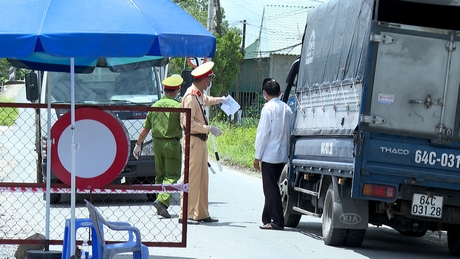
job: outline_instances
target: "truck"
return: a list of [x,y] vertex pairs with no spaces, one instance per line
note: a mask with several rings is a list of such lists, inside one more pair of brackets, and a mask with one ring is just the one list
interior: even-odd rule
[[279,179],[285,226],[297,227],[302,215],[322,217],[322,233],[325,245],[355,247],[361,246],[369,225],[388,226],[405,236],[422,237],[429,231],[447,232],[448,248],[451,255],[460,255],[460,53],[455,47],[460,40],[460,24],[455,20],[460,14],[460,1],[440,0],[330,0],[309,11],[302,42],[301,54],[291,66],[282,98],[294,111],[288,161]]
[[[133,156],[132,152],[147,114],[147,110],[129,109],[133,107],[149,107],[162,97],[161,76],[161,68],[168,61],[163,58],[160,57],[146,61],[124,58],[108,61],[104,58],[99,58],[97,66],[77,68],[74,75],[75,95],[75,102],[76,108],[82,105],[86,107],[94,106],[119,107],[121,109],[106,111],[116,118],[122,126],[127,136],[129,156],[123,169],[111,184],[130,184],[155,183],[155,164],[151,136],[149,135],[142,146],[142,151],[138,159]],[[26,95],[30,102],[41,104],[70,104],[70,72],[43,71],[38,74],[34,73],[26,75]],[[35,146],[37,161],[37,183],[46,183],[48,162],[47,145],[47,134],[48,112],[46,108],[37,108],[35,116]],[[54,126],[57,120],[70,111],[69,109],[57,108],[52,108],[50,126]],[[66,194],[52,193],[50,202],[54,204],[68,200],[70,196]],[[50,183],[63,183],[51,169]],[[155,194],[147,194],[147,200],[155,200]],[[50,96],[47,92],[51,87]]]

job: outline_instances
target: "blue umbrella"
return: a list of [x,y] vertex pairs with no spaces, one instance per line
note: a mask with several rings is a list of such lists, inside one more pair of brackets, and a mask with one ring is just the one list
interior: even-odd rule
[[215,54],[216,39],[199,23],[182,9],[169,0],[22,0],[0,0],[0,16],[2,20],[0,27],[0,57],[17,58],[29,57],[33,52],[43,52],[54,57],[140,57],[146,55],[172,57],[211,57]]
[[[80,68],[93,65],[95,60],[101,58],[143,58],[147,56],[166,57],[211,57],[215,55],[216,38],[192,17],[170,0],[0,0],[0,16],[3,20],[0,24],[0,57],[27,63],[27,67],[36,70],[53,70],[66,69],[68,63],[71,74],[71,96],[74,97],[74,84],[73,75]],[[75,232],[75,178],[74,161],[75,143],[72,132],[72,152],[71,233]],[[71,124],[73,129],[75,124],[74,110],[75,106],[74,99],[71,98]],[[48,240],[49,224],[49,204],[47,200],[47,216],[46,237]],[[71,235],[71,252],[75,251],[75,236]],[[120,65],[121,60],[114,62]]]
[[[166,58],[159,56],[143,56],[145,57],[133,58],[126,57],[116,58],[74,58],[74,67],[75,73],[92,73],[96,66],[107,66],[112,72],[122,72],[141,68],[159,66],[163,66],[167,64],[169,60]],[[34,52],[29,57],[18,59],[13,59],[9,58],[8,60],[11,65],[15,67],[43,71],[41,70],[60,72],[65,72],[70,73],[70,59],[66,58],[56,57],[48,55],[42,52]]]

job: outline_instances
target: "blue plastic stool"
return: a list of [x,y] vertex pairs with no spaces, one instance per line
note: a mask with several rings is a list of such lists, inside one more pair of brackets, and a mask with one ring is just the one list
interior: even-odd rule
[[[89,218],[78,218],[80,219],[75,219],[75,231],[74,235],[76,235],[76,231],[80,228],[90,228],[91,230],[91,236],[92,258],[99,258],[99,249],[100,249],[96,231],[95,230],[91,219]],[[63,251],[61,259],[69,259],[71,255],[70,246],[71,239],[70,232],[71,223],[71,219],[66,219],[65,226],[63,244]]]

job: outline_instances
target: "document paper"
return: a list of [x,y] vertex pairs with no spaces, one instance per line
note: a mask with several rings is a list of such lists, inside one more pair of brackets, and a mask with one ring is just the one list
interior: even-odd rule
[[221,108],[228,116],[232,115],[239,110],[241,106],[229,95],[229,101],[226,102],[221,104]]

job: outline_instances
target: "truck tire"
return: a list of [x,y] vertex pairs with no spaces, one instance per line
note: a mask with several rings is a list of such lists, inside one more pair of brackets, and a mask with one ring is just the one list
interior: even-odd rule
[[58,204],[61,200],[61,194],[57,193],[50,193],[50,204]]
[[343,246],[347,236],[346,229],[340,229],[334,228],[332,218],[334,202],[333,197],[333,186],[334,185],[330,184],[326,193],[323,212],[322,217],[322,232],[323,240],[326,245],[333,246]]
[[302,215],[293,211],[292,207],[293,207],[294,202],[293,198],[289,195],[288,184],[289,184],[288,179],[288,168],[289,168],[288,164],[286,164],[281,174],[278,182],[280,190],[281,199],[282,201],[284,221],[284,225],[287,227],[297,227],[300,221]]
[[365,236],[366,230],[367,229],[347,229],[346,232],[346,238],[344,241],[344,246],[349,247],[359,247],[361,246]]
[[42,170],[42,156],[39,151],[37,157],[36,162],[36,166],[37,170],[36,173],[37,179],[37,183],[44,183],[45,181],[44,176]]
[[334,199],[333,197],[334,193],[333,186],[332,182],[329,186],[325,197],[324,208],[322,216],[322,233],[324,242],[326,245],[335,246],[358,247],[361,246],[365,236],[366,229],[343,229],[335,228],[333,225],[332,215],[334,210]]
[[451,255],[456,256],[460,256],[460,228],[455,226],[456,227],[451,227],[447,232],[447,238],[448,248]]
[[[51,191],[50,196],[50,204],[58,204],[61,200],[61,194],[59,193],[52,193]],[[51,182],[51,184],[56,183],[63,183],[60,180],[56,179],[52,179]],[[46,200],[46,193],[43,193],[43,200]]]
[[37,183],[44,183],[44,180],[41,172],[39,171],[38,170],[36,175],[37,177]]
[[399,233],[404,236],[411,237],[422,237],[426,234],[427,230],[413,231],[400,231],[398,230]]
[[[142,177],[136,177],[128,178],[127,181],[131,184],[155,184],[155,177],[153,176],[146,176]],[[147,200],[152,202],[156,200],[156,193],[152,193],[150,194],[146,194]]]

